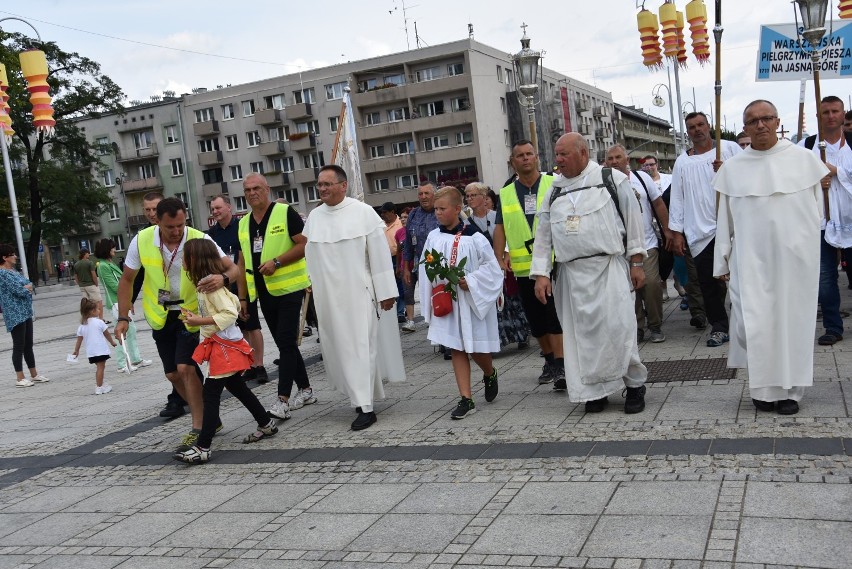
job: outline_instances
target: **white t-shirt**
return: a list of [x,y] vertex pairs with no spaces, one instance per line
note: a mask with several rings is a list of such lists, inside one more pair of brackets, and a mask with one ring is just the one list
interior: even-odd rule
[[[644,242],[646,250],[660,247],[653,226],[653,214],[651,202],[661,197],[662,193],[657,185],[651,177],[644,172],[638,171],[635,175],[632,170],[629,177],[631,185],[638,194],[642,211],[644,235]],[[636,177],[637,173],[645,184],[643,188],[642,182]],[[646,194],[645,187],[647,187],[647,192]],[[650,202],[648,198],[650,195]]]
[[95,317],[90,317],[86,323],[79,326],[76,335],[84,338],[84,346],[86,351],[87,357],[110,355],[110,346],[104,335],[104,331],[108,329],[105,322]]
[[[825,241],[834,247],[843,248],[852,247],[852,149],[846,142],[845,137],[841,137],[835,144],[826,143],[826,162],[833,165],[837,168],[837,175],[831,177],[831,182],[828,193],[831,219],[827,225],[823,212],[821,223],[821,229],[825,230]],[[812,151],[818,156],[820,155],[818,145],[815,141]],[[805,139],[801,139],[798,144],[805,148]]]
[[[153,244],[160,249],[163,259],[163,266],[168,268],[168,276],[170,292],[170,300],[175,301],[180,299],[180,284],[183,254],[183,247],[186,241],[187,231],[185,226],[183,236],[176,250],[170,251],[166,245],[161,246],[160,231],[155,230]],[[132,240],[128,248],[124,263],[125,266],[133,270],[139,270],[142,266],[139,252],[137,235]],[[229,256],[205,233],[204,238],[214,243],[221,257]],[[168,310],[180,310],[178,305],[168,306]]]
[[666,191],[670,186],[672,182],[672,178],[671,174],[659,173],[660,179],[655,181],[658,188],[660,189],[661,193]]

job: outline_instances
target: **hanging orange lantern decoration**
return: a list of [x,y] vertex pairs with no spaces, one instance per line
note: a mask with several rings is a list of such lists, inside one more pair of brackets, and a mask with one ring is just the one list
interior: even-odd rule
[[45,53],[39,50],[28,50],[20,53],[21,70],[27,82],[27,87],[30,93],[30,102],[32,106],[33,123],[37,131],[41,132],[48,136],[52,136],[55,124],[53,117],[54,112],[49,91],[49,86],[46,80],[48,75],[48,67]]
[[682,68],[686,67],[687,58],[684,34],[684,16],[683,12],[677,11],[676,16],[676,20],[677,42],[678,46],[677,55],[677,62]]
[[667,58],[674,59],[677,57],[678,48],[676,24],[677,22],[675,5],[671,3],[667,2],[659,7],[659,20],[661,28],[663,45],[663,53]]
[[852,0],[840,0],[838,6],[840,19],[852,19]]
[[637,15],[638,30],[640,34],[644,65],[650,69],[662,67],[662,55],[658,36],[659,26],[656,15],[647,10],[643,9]]
[[11,143],[12,137],[15,133],[12,127],[12,122],[9,113],[10,108],[8,104],[9,97],[7,92],[9,85],[5,65],[0,64],[0,129],[6,137],[7,142]]
[[709,61],[710,49],[708,38],[707,23],[707,12],[703,0],[692,0],[686,6],[686,18],[689,23],[691,32],[693,54],[701,65]]

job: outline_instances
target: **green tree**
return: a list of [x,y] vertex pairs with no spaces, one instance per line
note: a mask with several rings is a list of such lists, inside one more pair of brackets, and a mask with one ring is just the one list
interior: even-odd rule
[[[93,178],[92,172],[100,163],[94,148],[86,139],[84,133],[77,127],[75,119],[98,115],[105,112],[122,112],[121,101],[125,98],[121,88],[107,76],[102,74],[99,63],[73,52],[64,52],[53,41],[42,44],[22,34],[0,32],[0,62],[5,64],[10,85],[8,90],[10,113],[16,134],[10,154],[23,167],[14,176],[19,209],[31,233],[26,248],[27,263],[34,281],[38,278],[35,270],[39,244],[43,237],[54,239],[86,232],[110,203],[109,191]],[[45,52],[49,69],[48,79],[56,123],[55,133],[49,137],[34,128],[26,83],[20,68],[19,53],[28,49],[40,49]],[[0,216],[10,211],[9,200],[0,201]]]

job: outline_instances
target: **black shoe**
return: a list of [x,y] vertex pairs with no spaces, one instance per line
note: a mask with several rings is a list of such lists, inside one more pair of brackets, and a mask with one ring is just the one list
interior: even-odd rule
[[818,345],[829,346],[833,345],[844,338],[842,337],[844,336],[836,334],[832,332],[828,332],[818,338]]
[[754,399],[751,399],[756,409],[760,411],[770,412],[775,410],[775,402],[771,402]]
[[543,366],[542,372],[538,379],[538,383],[541,385],[553,382],[554,378],[554,365],[546,361]]
[[517,350],[523,350],[528,349],[530,345],[528,341],[525,340],[518,342]]
[[787,399],[778,402],[778,413],[782,415],[792,415],[798,413],[799,409],[799,405],[795,400]]
[[498,386],[498,375],[497,368],[492,366],[493,370],[492,374],[488,376],[483,376],[483,381],[485,384],[485,394],[484,394],[486,402],[492,402],[498,394],[499,389]]
[[278,359],[274,359],[273,361],[273,365],[278,366],[280,365],[280,360]]
[[362,412],[362,408],[359,406],[355,408],[356,415],[357,414],[361,414]]
[[585,402],[585,413],[598,413],[603,411],[608,404],[608,397],[602,397],[604,398]]
[[180,417],[186,413],[184,406],[174,402],[168,402],[164,408],[159,412],[159,416],[165,418],[175,418]]
[[443,359],[446,361],[452,360],[452,349],[446,347],[443,353]]
[[646,386],[643,385],[635,388],[626,387],[626,399],[624,409],[625,414],[634,414],[643,411],[645,407],[645,402],[644,398],[646,391]]
[[398,323],[406,323],[407,321],[407,317],[404,315],[398,315]]
[[361,412],[355,420],[351,425],[351,429],[354,431],[358,431],[366,429],[378,421],[375,412],[371,412],[367,413]]
[[476,412],[476,409],[473,400],[462,396],[455,410],[451,414],[451,419],[460,420]]
[[702,315],[694,316],[690,319],[690,325],[698,329],[702,330],[706,328],[708,324],[706,316]]
[[644,338],[644,329],[637,329],[637,340],[638,342],[642,342]]
[[242,375],[242,379],[247,382],[253,380],[257,378],[256,367],[251,367],[244,371]]
[[303,330],[303,332],[302,336],[305,337],[309,337],[313,335],[313,332],[310,326],[305,326]]
[[256,379],[259,384],[264,384],[269,382],[269,378],[264,366],[259,366],[250,369],[254,370]]

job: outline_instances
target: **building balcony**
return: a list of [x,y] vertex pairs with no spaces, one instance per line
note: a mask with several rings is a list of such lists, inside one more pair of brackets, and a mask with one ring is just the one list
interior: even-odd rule
[[312,184],[316,182],[318,174],[314,168],[304,168],[297,170],[293,173],[294,184]]
[[442,129],[465,124],[473,124],[474,114],[472,110],[463,110],[465,111],[447,112],[431,116],[425,116],[413,119],[411,125],[412,129],[421,132],[429,130]]
[[352,93],[351,98],[353,106],[359,108],[366,106],[371,106],[398,101],[405,101],[408,96],[407,85],[403,84],[401,85],[395,85],[391,87],[381,87],[361,93]]
[[409,135],[414,127],[414,123],[411,123],[411,119],[406,119],[408,120],[380,123],[380,124],[358,127],[358,136],[359,140],[368,140],[385,138],[395,136],[399,136],[404,134]]
[[262,142],[259,146],[259,151],[261,156],[272,156],[286,154],[286,141],[280,140],[272,141]]
[[219,126],[217,120],[212,120],[193,124],[193,131],[196,136],[202,137],[215,135],[219,135]]
[[133,122],[129,120],[125,125],[119,118],[119,124],[115,126],[115,130],[119,133],[127,133],[140,131],[145,130],[152,130],[153,126],[149,121],[141,122]]
[[363,173],[368,174],[406,169],[411,170],[415,167],[414,156],[413,154],[406,155],[392,156],[368,160],[362,160],[361,167]]
[[316,143],[315,135],[313,133],[309,133],[308,135],[294,140],[292,134],[289,143],[292,152],[303,152],[315,149]]
[[147,217],[144,215],[131,215],[127,217],[128,223],[131,227],[140,227],[147,226],[149,222]]
[[217,151],[202,152],[197,154],[199,163],[202,167],[209,166],[219,165],[223,163],[223,154],[221,150],[215,150]]
[[604,117],[609,118],[609,116],[606,111],[606,108],[603,106],[596,106],[598,107],[594,107],[593,112],[594,117],[598,118],[602,118]]
[[594,135],[596,139],[602,139],[606,137],[605,129],[601,128],[597,128],[595,129],[594,130]]
[[582,124],[584,125],[579,125],[577,132],[584,136],[589,136],[590,134],[590,128],[588,125]]
[[149,160],[158,156],[159,154],[158,148],[156,143],[151,143],[150,147],[140,148],[136,148],[126,153],[122,152],[116,155],[116,161],[120,163],[127,163],[136,161]]
[[205,198],[210,199],[214,198],[220,194],[228,194],[228,186],[226,182],[215,182],[211,183],[202,185],[202,193]]
[[255,112],[255,125],[266,125],[281,124],[281,114],[279,109],[263,109]]
[[312,117],[311,104],[309,103],[299,103],[289,106],[287,106],[285,110],[285,117],[287,120],[294,121]]
[[423,151],[417,152],[417,163],[420,167],[469,159],[477,159],[478,147],[475,143],[461,146],[453,146],[431,151]]
[[290,182],[289,181],[289,176],[287,172],[270,172],[265,175],[268,184],[271,188],[288,186]]
[[575,108],[577,113],[585,113],[589,111],[589,109],[588,104],[583,102],[577,101],[575,101]]
[[126,194],[137,192],[147,192],[157,190],[162,190],[163,185],[158,175],[153,177],[141,179],[124,179],[121,183],[121,189]]
[[412,99],[433,95],[441,95],[448,92],[466,89],[470,86],[470,74],[461,74],[459,75],[445,76],[440,78],[414,83],[410,83],[404,86],[406,96]]

